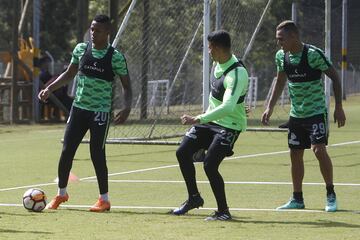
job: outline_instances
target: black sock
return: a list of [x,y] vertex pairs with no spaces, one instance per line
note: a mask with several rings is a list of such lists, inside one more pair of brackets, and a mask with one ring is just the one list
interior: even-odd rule
[[218,212],[223,213],[229,213],[229,208],[226,208],[223,210],[218,209]]
[[303,192],[293,192],[293,197],[296,201],[303,202]]
[[327,185],[326,187],[327,193],[327,195],[334,194],[335,195],[334,189],[334,185],[332,183],[331,185]]

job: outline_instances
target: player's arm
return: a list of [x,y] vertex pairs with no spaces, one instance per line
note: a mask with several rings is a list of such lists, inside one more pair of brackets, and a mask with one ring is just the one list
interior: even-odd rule
[[76,76],[78,69],[78,64],[70,63],[70,64],[66,70],[65,72],[64,72],[58,77],[49,85],[44,89],[41,90],[38,95],[38,98],[43,101],[47,100],[52,92],[65,85],[72,80]]
[[335,100],[335,102],[334,121],[338,123],[338,127],[341,127],[345,125],[346,118],[345,115],[342,105],[342,89],[340,80],[339,76],[333,66],[331,66],[326,70],[324,72],[332,81],[333,88]]
[[[203,114],[196,116],[196,119],[200,119],[200,123],[206,123],[214,121],[222,118],[227,115],[231,114],[236,106],[239,98],[244,91],[245,93],[245,88],[247,87],[248,75],[244,68],[240,68],[238,76],[230,73],[227,75],[224,81],[225,92],[223,98],[222,103],[218,106],[211,110]],[[231,72],[235,72],[235,70]]]
[[269,120],[272,114],[274,108],[278,99],[282,93],[283,90],[286,83],[287,77],[286,73],[282,71],[278,71],[277,74],[276,80],[275,81],[275,85],[273,89],[272,88],[271,96],[265,111],[264,112],[262,116],[261,121],[264,125],[268,125],[269,124]]
[[275,61],[277,68],[277,74],[275,82],[275,85],[272,90],[269,102],[263,114],[262,115],[261,120],[262,124],[267,125],[269,124],[269,121],[276,103],[282,92],[286,83],[287,77],[287,76],[284,69],[284,62],[283,64],[284,58],[284,51],[282,50],[278,50],[275,56]]
[[64,72],[48,86],[44,89],[39,92],[38,97],[40,100],[44,101],[50,96],[51,92],[55,91],[56,90],[70,81],[75,77],[78,71],[79,62],[82,55],[87,45],[86,43],[78,43],[72,52],[72,56],[70,64],[66,70],[65,72]]
[[124,100],[124,108],[116,115],[114,120],[116,124],[120,124],[125,122],[129,115],[131,110],[132,96],[132,91],[130,78],[128,74],[124,75],[120,75],[120,79],[122,83]]
[[342,105],[342,90],[341,86],[340,79],[335,69],[332,65],[330,61],[325,55],[321,49],[316,49],[311,55],[311,61],[309,62],[311,67],[318,69],[322,71],[332,80],[335,99],[334,121],[338,123],[338,127],[341,127],[345,125],[346,118],[345,115]]
[[129,74],[125,57],[123,54],[116,50],[115,50],[112,61],[113,70],[115,74],[119,76],[122,84],[124,101],[124,108],[119,111],[116,115],[114,119],[115,124],[121,124],[125,122],[129,115],[131,110],[132,96],[132,90],[130,78]]

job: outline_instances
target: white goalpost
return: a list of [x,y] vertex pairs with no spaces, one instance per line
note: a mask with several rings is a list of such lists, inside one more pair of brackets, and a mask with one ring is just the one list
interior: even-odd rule
[[112,46],[112,47],[116,48],[120,39],[121,36],[126,27],[131,14],[134,8],[137,1],[136,0],[132,0],[132,1],[125,15],[121,25],[120,26],[116,35],[113,41]]

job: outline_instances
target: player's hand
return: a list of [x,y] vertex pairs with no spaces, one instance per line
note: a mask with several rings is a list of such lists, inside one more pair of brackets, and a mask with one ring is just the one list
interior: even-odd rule
[[120,112],[119,111],[116,115],[114,119],[115,124],[121,124],[125,122],[129,115],[131,110],[130,108],[124,108],[126,109],[122,109]]
[[335,107],[334,116],[334,120],[335,124],[337,121],[338,125],[338,129],[339,128],[344,126],[346,121],[346,117],[344,111],[342,107],[342,105],[336,105]]
[[269,121],[273,111],[273,109],[268,107],[264,112],[262,115],[261,121],[263,125],[269,125]]
[[197,124],[195,123],[200,123],[200,120],[195,118],[195,117],[188,115],[184,114],[181,118],[181,123],[185,125],[187,124],[188,125]]
[[41,101],[46,102],[49,97],[51,93],[51,92],[48,88],[44,88],[46,89],[43,89],[39,92],[38,97]]

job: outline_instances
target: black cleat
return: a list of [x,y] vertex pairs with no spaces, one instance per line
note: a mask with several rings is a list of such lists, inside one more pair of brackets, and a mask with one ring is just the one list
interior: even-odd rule
[[182,215],[186,213],[190,210],[196,208],[202,207],[204,203],[204,202],[203,198],[199,195],[195,197],[192,197],[187,200],[178,208],[173,210],[172,213],[172,214],[177,215]]
[[213,214],[214,215],[208,216],[210,217],[205,218],[205,221],[217,221],[215,220],[224,221],[231,220],[232,218],[232,217],[229,211],[227,210],[222,212],[215,211]]

